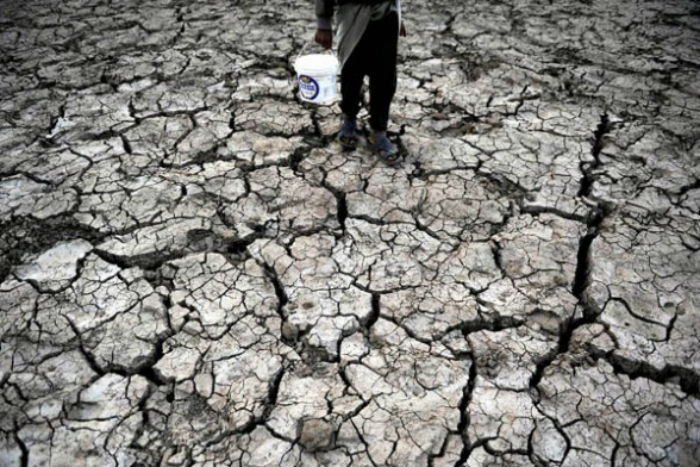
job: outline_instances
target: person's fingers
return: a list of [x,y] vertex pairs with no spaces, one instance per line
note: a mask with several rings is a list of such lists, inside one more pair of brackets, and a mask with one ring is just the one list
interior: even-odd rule
[[322,47],[326,49],[330,49],[332,45],[332,33],[329,31],[317,30],[314,37],[315,42],[322,46]]

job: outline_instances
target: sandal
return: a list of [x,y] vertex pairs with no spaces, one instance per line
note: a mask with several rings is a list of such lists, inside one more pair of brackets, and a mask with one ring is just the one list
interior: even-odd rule
[[345,151],[346,150],[352,150],[356,149],[358,142],[358,138],[356,120],[346,117],[340,130],[337,136],[337,139]]
[[384,131],[373,133],[370,138],[370,142],[374,151],[376,152],[382,161],[391,166],[396,165],[401,159],[397,146],[392,143]]

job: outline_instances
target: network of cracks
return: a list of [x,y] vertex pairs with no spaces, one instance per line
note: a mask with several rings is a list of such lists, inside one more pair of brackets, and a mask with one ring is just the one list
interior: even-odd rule
[[9,1],[3,2],[0,23],[0,466],[230,467],[411,467],[552,466],[697,467],[700,456],[700,12],[696,2],[459,1],[403,2],[408,36],[401,39],[398,88],[389,131],[403,152],[399,167],[386,167],[362,145],[347,153],[333,139],[341,121],[338,107],[311,107],[294,97],[293,59],[313,33],[313,7],[309,1]]

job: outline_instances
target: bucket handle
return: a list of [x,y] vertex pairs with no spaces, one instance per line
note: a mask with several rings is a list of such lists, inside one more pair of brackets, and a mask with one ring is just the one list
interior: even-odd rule
[[[309,41],[304,41],[304,43],[301,49],[297,55],[293,58],[292,65],[308,50],[309,46],[314,46],[315,44],[313,38]],[[324,50],[320,53],[335,55],[332,48],[330,49]]]

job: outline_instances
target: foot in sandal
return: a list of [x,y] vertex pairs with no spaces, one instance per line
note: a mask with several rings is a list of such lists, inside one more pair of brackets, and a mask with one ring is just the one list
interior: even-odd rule
[[345,150],[354,150],[357,146],[358,141],[357,126],[356,119],[349,117],[345,114],[343,123],[341,128],[338,134],[337,138],[340,143]]
[[375,131],[370,136],[370,143],[372,148],[385,163],[389,165],[394,165],[398,163],[400,159],[399,151],[397,147],[388,137],[385,131]]

